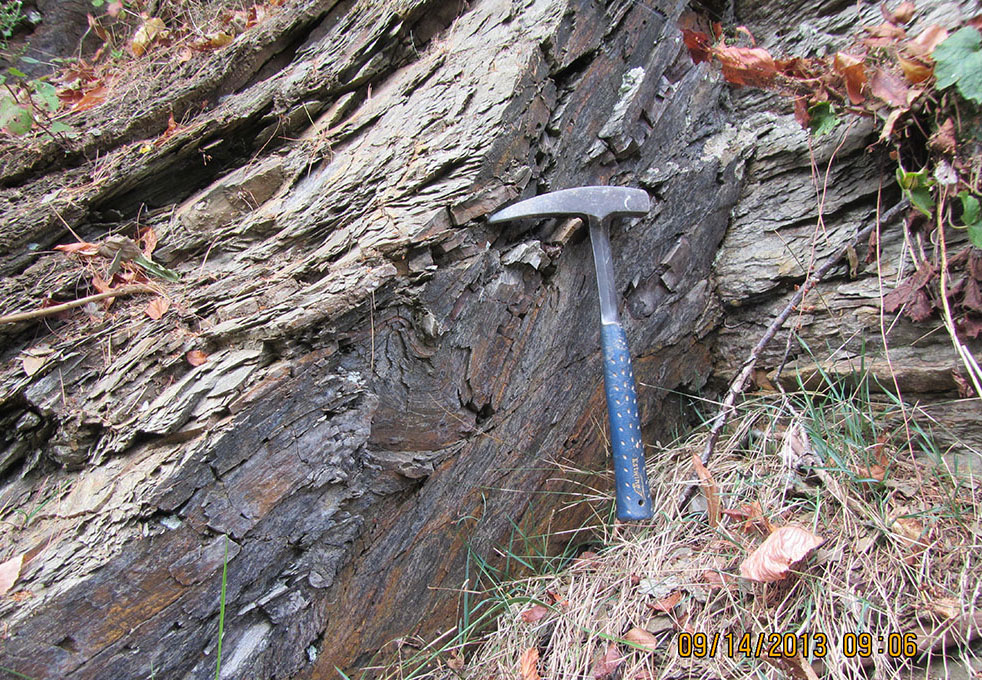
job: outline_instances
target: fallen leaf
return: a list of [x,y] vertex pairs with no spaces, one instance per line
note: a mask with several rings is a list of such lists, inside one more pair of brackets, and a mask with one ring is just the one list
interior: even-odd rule
[[98,255],[99,249],[99,244],[97,244],[86,242],[75,242],[77,243],[55,245],[52,249],[67,253],[74,253],[86,256],[93,256]]
[[0,596],[6,595],[14,585],[20,574],[23,563],[24,555],[19,554],[4,561],[0,566]]
[[89,27],[97,37],[104,42],[109,41],[109,36],[105,29],[93,15],[87,14],[86,16]]
[[652,634],[646,630],[637,627],[633,627],[625,634],[624,639],[633,645],[641,648],[647,651],[652,652],[656,651],[660,646],[657,638]]
[[73,111],[84,111],[89,110],[103,103],[107,95],[107,90],[103,85],[99,85],[84,92],[81,97],[77,99],[70,109]]
[[676,591],[671,594],[663,598],[652,604],[648,604],[649,608],[655,611],[666,613],[675,607],[681,601],[682,595],[682,591]]
[[164,21],[157,17],[153,17],[146,20],[135,33],[130,42],[130,50],[134,56],[139,57],[146,53],[149,46],[157,39],[165,34],[167,30]]
[[785,526],[777,529],[756,549],[740,565],[741,576],[750,580],[766,583],[778,581],[787,577],[793,565],[805,558],[809,553],[824,542],[822,538],[801,527],[793,526]]
[[892,73],[881,68],[876,68],[869,80],[870,90],[873,95],[892,106],[906,108],[908,104],[908,87],[900,78]]
[[936,272],[933,266],[925,260],[915,273],[907,278],[898,286],[883,297],[882,304],[884,311],[892,314],[904,305],[910,305],[916,301],[917,295],[924,287],[934,279]]
[[163,297],[156,297],[148,303],[145,312],[152,320],[159,320],[168,310],[170,306],[170,301]]
[[761,658],[771,665],[780,670],[795,680],[819,680],[819,677],[809,663],[802,657],[799,651],[794,657],[782,656],[772,656],[768,654],[764,654]]
[[765,87],[772,82],[777,73],[777,67],[772,57],[768,51],[762,48],[729,47],[724,44],[714,48],[714,53],[721,63],[723,76],[727,82],[738,85],[746,85],[758,87]]
[[592,570],[597,568],[600,566],[601,562],[597,553],[590,551],[585,551],[573,560],[572,569],[575,570]]
[[520,614],[520,618],[527,623],[533,623],[538,621],[547,615],[549,611],[547,607],[541,604],[536,604],[524,611]]
[[923,82],[932,76],[934,72],[933,64],[928,64],[922,59],[918,57],[908,58],[898,55],[898,60],[905,77],[910,84],[917,84]]
[[208,359],[208,355],[200,350],[190,350],[186,355],[186,359],[190,365],[197,367],[205,363]]
[[907,112],[907,108],[896,108],[891,110],[884,123],[883,128],[879,137],[879,141],[885,141],[891,137],[897,122],[902,115]]
[[927,57],[934,51],[935,47],[942,42],[948,37],[948,30],[938,25],[931,25],[923,31],[915,38],[905,44],[903,48],[906,53],[915,57]]
[[591,671],[592,677],[596,680],[602,680],[611,677],[624,658],[620,653],[615,642],[609,642],[603,655],[596,660]]
[[889,523],[890,530],[913,543],[921,544],[920,539],[923,532],[923,525],[914,518],[901,516],[896,516]]
[[456,672],[462,671],[465,665],[464,659],[459,649],[454,649],[450,655],[446,662],[448,667],[452,670]]
[[31,377],[37,373],[47,362],[48,358],[44,356],[36,356],[28,354],[21,357],[22,368],[27,376]]
[[881,12],[885,20],[894,24],[905,24],[911,21],[916,10],[914,3],[908,0],[899,4],[892,12],[888,10],[885,2],[880,4]]
[[801,96],[794,99],[794,117],[803,129],[809,129],[811,121],[811,117],[808,111],[808,102],[806,97]]
[[539,658],[539,651],[535,648],[529,648],[523,654],[520,660],[520,676],[521,680],[539,680],[540,677],[537,669],[537,665]]
[[731,585],[735,582],[736,578],[729,573],[712,570],[705,570],[702,575],[705,583],[714,589]]
[[866,99],[862,94],[862,89],[867,82],[863,58],[843,52],[837,52],[833,60],[833,67],[836,72],[843,76],[850,101],[855,105],[861,104]]
[[720,501],[718,488],[711,474],[702,462],[698,453],[692,451],[692,457],[693,465],[700,480],[701,487],[706,500],[708,520],[709,526],[714,528],[719,526],[720,514]]
[[178,128],[178,127],[172,112],[169,117],[168,124],[164,132],[152,143],[157,147],[161,146],[169,137],[173,135]]
[[142,252],[145,258],[151,258],[152,254],[158,243],[158,238],[153,228],[151,227],[146,227],[140,231],[139,238],[139,242],[142,246]]

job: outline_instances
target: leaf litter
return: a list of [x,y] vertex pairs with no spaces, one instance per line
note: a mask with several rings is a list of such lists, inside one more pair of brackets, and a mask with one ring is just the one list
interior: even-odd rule
[[[701,451],[707,433],[697,432],[648,460],[656,516],[648,526],[595,525],[593,549],[570,559],[566,568],[489,586],[488,597],[509,593],[503,604],[515,614],[500,616],[484,636],[462,648],[467,661],[460,677],[639,679],[686,677],[743,678],[770,667],[792,678],[891,676],[912,662],[883,654],[847,654],[841,643],[847,633],[867,631],[876,636],[906,635],[917,654],[945,655],[979,635],[982,607],[975,584],[982,578],[982,560],[976,547],[982,532],[982,490],[963,465],[960,472],[924,438],[910,444],[920,448],[916,457],[899,448],[899,436],[908,428],[923,431],[916,421],[903,424],[903,417],[926,418],[910,406],[906,417],[888,395],[859,404],[838,390],[820,386],[805,395],[771,393],[747,401],[727,429],[710,470],[721,504],[718,526],[711,526],[707,511],[677,513],[678,488],[699,476],[691,465],[692,453]],[[751,651],[757,640],[772,634],[795,636],[795,647],[772,658]],[[698,633],[720,641],[714,653],[679,654],[679,639],[698,640]],[[868,444],[855,440],[847,424],[857,418],[865,419]],[[519,608],[518,602],[549,602],[558,596],[569,604],[564,608]],[[801,641],[823,633],[828,644],[821,654]],[[727,653],[726,635],[733,646],[746,637],[750,653]],[[835,407],[808,406],[827,393]],[[596,502],[597,493],[590,490],[584,502]],[[883,469],[871,480],[869,472],[875,465]],[[432,677],[444,677],[436,665]]]

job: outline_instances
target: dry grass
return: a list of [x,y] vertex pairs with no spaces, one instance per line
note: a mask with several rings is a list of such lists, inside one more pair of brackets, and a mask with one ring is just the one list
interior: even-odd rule
[[[649,525],[634,527],[598,523],[594,528],[603,547],[531,578],[486,584],[482,602],[491,624],[478,636],[475,624],[461,636],[445,638],[415,659],[417,663],[386,669],[389,677],[540,678],[654,678],[813,677],[907,677],[913,662],[876,652],[896,634],[911,633],[922,666],[927,656],[953,655],[955,647],[978,635],[982,622],[981,487],[969,468],[956,468],[956,453],[939,454],[917,422],[917,411],[881,393],[870,393],[864,380],[854,387],[826,384],[820,392],[764,393],[746,401],[724,434],[710,468],[725,514],[717,527],[709,526],[702,493],[684,517],[674,508],[682,488],[695,477],[690,460],[704,446],[705,432],[649,457],[656,516]],[[826,539],[787,579],[770,585],[739,578],[739,565],[773,527],[797,524]],[[805,635],[812,639],[802,659],[765,661],[736,650],[744,634],[752,641],[772,633],[794,633],[799,652]],[[716,654],[679,655],[680,632],[706,633],[708,645],[718,639]],[[861,646],[851,655],[852,634],[871,633],[870,653]],[[825,655],[817,654],[818,634],[825,634]],[[757,503],[764,517],[744,513]]]

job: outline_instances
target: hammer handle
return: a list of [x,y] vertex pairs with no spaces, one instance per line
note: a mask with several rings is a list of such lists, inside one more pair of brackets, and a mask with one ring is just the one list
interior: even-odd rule
[[639,520],[652,518],[651,502],[642,443],[634,377],[625,333],[620,323],[606,323],[601,325],[601,335],[604,364],[604,382],[611,437],[611,443],[615,482],[616,513],[619,520]]

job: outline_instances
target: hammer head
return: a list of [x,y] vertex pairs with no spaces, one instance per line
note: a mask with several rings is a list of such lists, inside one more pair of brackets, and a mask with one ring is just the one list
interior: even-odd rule
[[489,218],[489,223],[494,223],[518,219],[569,216],[584,216],[602,221],[612,217],[629,216],[641,216],[647,214],[650,208],[649,196],[645,191],[633,188],[613,186],[587,186],[556,191],[530,198],[498,211]]

